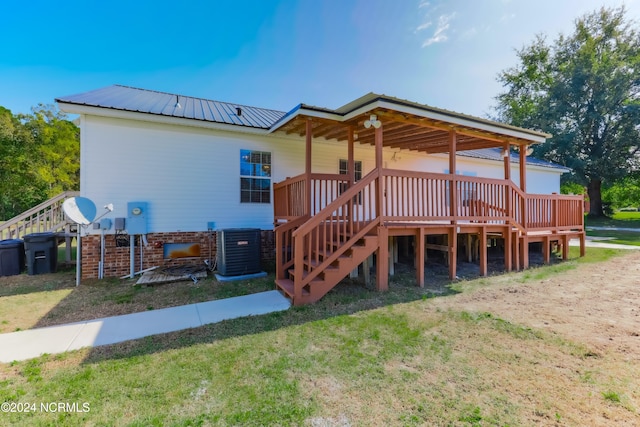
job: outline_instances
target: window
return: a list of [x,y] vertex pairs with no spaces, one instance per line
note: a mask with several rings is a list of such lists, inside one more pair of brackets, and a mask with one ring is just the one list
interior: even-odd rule
[[[362,161],[354,161],[354,177],[356,182],[362,179]],[[340,158],[339,163],[339,174],[344,175],[348,175],[348,161]],[[338,194],[342,194],[348,187],[348,183],[339,183]],[[362,205],[362,194],[358,192],[357,200],[356,198],[355,203]]]
[[[360,180],[362,177],[362,161],[354,161],[355,179],[356,182]],[[339,163],[339,174],[347,175],[348,171],[348,161],[340,158]]]
[[271,171],[271,153],[267,152],[247,150],[240,150],[240,199],[241,203],[270,203]]

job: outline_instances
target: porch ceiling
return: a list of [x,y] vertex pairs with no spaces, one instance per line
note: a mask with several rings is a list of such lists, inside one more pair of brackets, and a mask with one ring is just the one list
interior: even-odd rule
[[364,121],[369,119],[371,114],[375,114],[382,123],[383,133],[383,146],[388,148],[410,150],[429,153],[444,153],[449,151],[449,133],[453,130],[457,135],[457,151],[472,150],[504,146],[505,142],[518,146],[529,145],[536,142],[532,140],[501,134],[498,129],[492,131],[472,127],[384,108],[377,108],[344,121],[339,121],[326,118],[301,114],[280,127],[278,131],[301,136],[305,135],[307,118],[312,120],[313,137],[344,141],[348,139],[348,128],[353,126],[355,143],[374,145],[374,128],[365,129]]

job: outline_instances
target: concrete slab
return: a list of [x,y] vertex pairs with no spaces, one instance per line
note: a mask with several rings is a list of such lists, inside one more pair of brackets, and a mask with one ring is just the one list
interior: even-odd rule
[[96,346],[112,344],[124,341],[142,338],[148,336],[202,326],[195,304],[183,306],[174,307],[112,317],[86,322],[84,327],[70,345],[69,350],[73,350],[89,346]]
[[214,323],[229,319],[254,315],[259,315],[279,311],[287,310],[290,306],[290,301],[279,292],[274,290],[255,294],[201,303],[196,304],[202,324]]
[[61,353],[69,350],[69,346],[85,325],[81,323],[72,324],[21,331],[10,333],[0,334],[0,362],[8,363],[14,360],[23,360],[37,357],[46,353],[50,354]]
[[90,347],[112,344],[153,335],[177,331],[235,318],[287,310],[290,306],[290,301],[277,291],[269,291],[260,293],[225,299],[111,317],[76,323],[9,333],[0,335],[0,362],[5,363],[33,358],[46,353],[53,354]]

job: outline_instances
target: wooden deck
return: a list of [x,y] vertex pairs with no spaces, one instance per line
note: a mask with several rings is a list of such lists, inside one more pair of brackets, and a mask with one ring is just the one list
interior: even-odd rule
[[[396,236],[414,236],[417,285],[424,286],[424,257],[428,246],[427,235],[446,235],[446,244],[438,244],[448,255],[450,277],[455,278],[459,241],[467,247],[467,257],[476,246],[482,275],[487,273],[487,236],[504,240],[505,270],[527,268],[529,263],[529,243],[542,241],[548,261],[550,244],[563,246],[562,253],[566,258],[568,239],[578,237],[584,254],[584,201],[582,196],[528,194],[526,190],[527,153],[530,145],[543,142],[550,135],[466,116],[396,99],[381,96],[362,99],[363,105],[349,104],[349,114],[334,115],[303,106],[288,118],[280,129],[287,133],[305,137],[305,162],[303,174],[273,185],[276,247],[276,285],[298,305],[317,301],[372,254],[376,253],[376,287],[380,290],[388,289],[389,265],[389,241]],[[504,180],[456,175],[457,151],[499,147],[503,154]],[[448,174],[385,168],[383,148],[390,150],[408,150],[429,154],[448,153]],[[314,136],[344,141],[347,149],[347,174],[341,175],[312,173]],[[355,181],[354,148],[355,143],[373,146],[376,166],[359,181]],[[511,148],[519,152],[519,182],[517,186],[511,178]]]
[[[504,248],[505,271],[529,268],[529,243],[542,242],[544,262],[550,262],[551,247],[559,248],[563,258],[568,257],[568,241],[577,237],[581,242],[581,254],[584,254],[583,196],[525,194],[511,180],[505,180],[383,169],[375,170],[343,192],[339,191],[345,175],[311,174],[311,202],[305,197],[306,177],[296,177],[274,186],[275,201],[277,285],[298,304],[316,301],[372,254],[376,253],[377,289],[388,289],[389,251],[395,237],[412,236],[415,250],[416,285],[425,285],[424,264],[427,249],[437,249],[446,254],[450,277],[455,279],[458,254],[462,252],[465,258],[479,261],[481,275],[487,275],[487,239],[500,239]],[[428,236],[441,236],[442,244],[427,243]]]

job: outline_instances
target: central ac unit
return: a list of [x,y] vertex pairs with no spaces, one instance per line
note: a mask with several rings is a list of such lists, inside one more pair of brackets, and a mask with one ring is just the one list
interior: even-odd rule
[[220,275],[225,276],[234,276],[257,273],[261,271],[261,231],[258,229],[224,229],[217,232],[217,269]]

